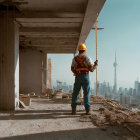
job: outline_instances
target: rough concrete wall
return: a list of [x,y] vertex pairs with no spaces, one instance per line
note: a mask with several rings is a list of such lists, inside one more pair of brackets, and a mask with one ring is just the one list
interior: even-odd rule
[[0,110],[13,110],[17,107],[18,107],[19,86],[19,54],[18,56],[19,50],[19,29],[17,24],[15,24],[13,19],[12,18],[8,18],[8,21],[6,17],[0,17]]
[[19,77],[20,89],[20,93],[22,93],[26,94],[31,92],[40,93],[42,92],[42,53],[36,50],[30,49],[20,49],[19,52],[19,59],[20,57],[19,62],[20,62],[19,65]]

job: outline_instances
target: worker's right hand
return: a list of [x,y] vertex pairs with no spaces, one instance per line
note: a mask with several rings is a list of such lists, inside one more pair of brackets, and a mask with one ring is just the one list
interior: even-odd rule
[[97,59],[94,63],[94,66],[98,66],[98,61]]

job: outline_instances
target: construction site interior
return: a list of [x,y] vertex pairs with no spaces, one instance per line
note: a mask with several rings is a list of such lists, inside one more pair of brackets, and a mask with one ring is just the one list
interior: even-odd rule
[[[47,59],[47,54],[75,54],[77,51],[77,47],[80,43],[85,41],[90,31],[96,28],[95,26],[96,20],[102,9],[105,3],[105,0],[0,0],[0,140],[63,140],[125,140],[140,140],[140,112],[137,110],[132,110],[119,104],[116,100],[111,100],[93,95],[90,96],[91,106],[91,115],[85,115],[84,103],[81,89],[78,99],[77,115],[71,115],[71,110],[72,90],[66,93],[63,89],[59,88],[55,90],[52,89],[52,69],[51,58]],[[61,85],[61,81],[57,81],[58,86]]]

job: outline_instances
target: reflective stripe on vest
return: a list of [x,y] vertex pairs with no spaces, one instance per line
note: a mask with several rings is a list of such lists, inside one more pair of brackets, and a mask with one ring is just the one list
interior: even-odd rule
[[80,58],[77,56],[76,55],[75,60],[78,64],[78,68],[77,66],[76,71],[78,73],[88,73],[89,71],[89,69],[85,66],[84,62],[86,55],[83,55],[82,58]]
[[87,68],[77,68],[76,71],[84,70],[89,71],[89,69]]

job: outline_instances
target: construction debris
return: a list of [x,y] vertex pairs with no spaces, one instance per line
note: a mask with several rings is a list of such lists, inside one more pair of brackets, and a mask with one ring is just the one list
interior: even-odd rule
[[33,97],[37,95],[33,92],[32,92],[28,94],[31,96],[29,97]]
[[25,104],[20,100],[19,101],[19,108],[23,108],[21,109],[26,108]]
[[29,93],[28,95],[20,94],[19,99],[22,103],[23,102],[26,106],[30,106],[31,102]]
[[53,100],[54,99],[58,100],[56,99],[61,100],[62,100],[63,90],[61,89],[57,90],[54,92]]
[[53,92],[53,90],[49,88],[46,88],[44,89],[45,93],[44,91],[45,96],[50,97],[48,98],[52,98]]
[[102,103],[101,107],[98,109],[100,116],[95,112],[93,113],[92,117],[94,121],[96,124],[97,125],[109,124],[112,125],[120,125],[126,123],[135,123],[140,124],[140,116],[138,112],[134,112],[118,104],[114,101],[104,99],[100,97],[94,97],[94,101],[95,105],[97,103]]

